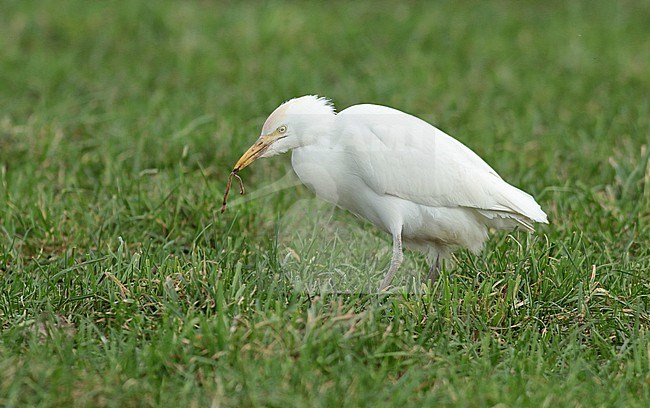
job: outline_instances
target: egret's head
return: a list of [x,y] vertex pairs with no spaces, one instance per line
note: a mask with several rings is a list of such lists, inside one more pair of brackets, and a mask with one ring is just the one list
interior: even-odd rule
[[299,146],[303,145],[303,140],[309,127],[322,120],[324,116],[329,117],[334,116],[334,107],[328,99],[312,95],[307,95],[287,101],[274,110],[264,123],[260,137],[242,156],[235,165],[234,169],[235,173],[246,167],[258,158],[274,156]]

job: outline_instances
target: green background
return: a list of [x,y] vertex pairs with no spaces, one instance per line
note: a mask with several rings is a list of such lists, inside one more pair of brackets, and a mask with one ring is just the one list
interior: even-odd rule
[[[381,2],[36,1],[0,1],[0,406],[648,406],[650,399],[650,172],[648,168],[650,128],[650,8],[645,1],[505,1]],[[532,234],[497,232],[479,257],[459,251],[457,267],[423,295],[324,294],[314,297],[294,288],[287,277],[288,259],[278,222],[296,202],[313,197],[304,187],[288,188],[235,204],[222,216],[219,211],[226,176],[241,153],[254,141],[266,116],[281,102],[306,93],[329,96],[340,109],[362,102],[385,104],[422,117],[469,145],[507,180],[533,194],[549,215],[550,223]],[[355,250],[354,258],[336,250],[332,234],[316,234],[315,251],[333,255],[321,267],[337,271],[343,260],[359,270],[384,270],[391,254],[388,239],[363,222],[338,210],[338,222],[365,232],[339,244]],[[287,156],[257,163],[242,173],[251,194],[290,172]],[[406,253],[413,266],[425,268],[422,257]]]

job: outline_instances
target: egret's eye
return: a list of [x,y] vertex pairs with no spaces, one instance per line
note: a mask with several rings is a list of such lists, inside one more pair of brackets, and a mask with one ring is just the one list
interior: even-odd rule
[[283,125],[278,128],[278,132],[283,134],[284,133],[287,131],[287,126],[285,125]]

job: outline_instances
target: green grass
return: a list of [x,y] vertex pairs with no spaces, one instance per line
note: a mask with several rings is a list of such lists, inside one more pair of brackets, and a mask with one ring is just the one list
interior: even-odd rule
[[[11,0],[0,3],[0,406],[647,406],[650,402],[650,50],[650,10],[643,1],[525,2],[415,2],[395,7],[392,2],[268,3],[177,1],[88,2],[80,0],[42,1]],[[387,238],[348,214],[337,211],[332,221],[307,222],[312,195],[303,187],[288,188],[237,202],[222,216],[219,211],[225,180],[236,159],[254,140],[266,115],[287,98],[310,93],[329,96],[341,108],[363,102],[383,103],[423,117],[470,145],[509,181],[534,194],[552,220],[533,235],[496,233],[480,257],[459,251],[457,267],[422,295],[310,294],[296,287],[292,274],[326,271],[341,274],[385,270],[390,250]],[[243,173],[249,192],[259,191],[290,172],[288,157],[258,162]],[[409,252],[401,278],[425,266],[422,257]]]

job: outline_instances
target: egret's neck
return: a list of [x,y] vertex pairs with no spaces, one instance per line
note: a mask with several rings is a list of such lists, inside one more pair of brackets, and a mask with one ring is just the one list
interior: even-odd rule
[[301,119],[297,128],[298,142],[296,148],[312,146],[321,144],[329,140],[334,129],[336,116],[333,113],[328,115],[306,115]]

